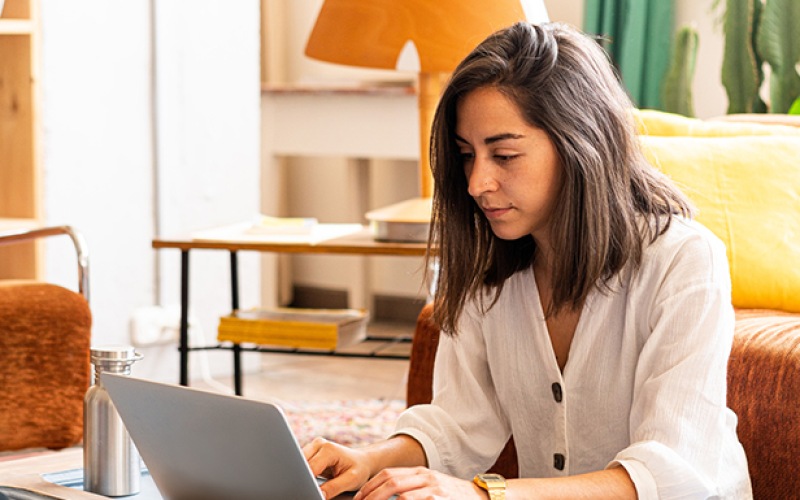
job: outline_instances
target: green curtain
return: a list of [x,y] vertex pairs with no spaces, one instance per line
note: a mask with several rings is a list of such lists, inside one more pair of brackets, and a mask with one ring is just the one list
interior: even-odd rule
[[635,104],[641,108],[661,109],[661,93],[662,81],[669,63],[673,26],[673,0],[585,0],[584,25],[583,29],[587,33],[602,37],[600,42],[610,55],[620,74],[623,82]]

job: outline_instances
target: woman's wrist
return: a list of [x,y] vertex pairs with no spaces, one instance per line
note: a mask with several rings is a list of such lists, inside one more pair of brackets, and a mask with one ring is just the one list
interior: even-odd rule
[[374,476],[383,469],[394,467],[402,467],[425,466],[427,465],[425,454],[423,449],[419,442],[407,435],[401,434],[392,437],[384,441],[370,445],[361,449],[365,453],[369,469],[370,477]]

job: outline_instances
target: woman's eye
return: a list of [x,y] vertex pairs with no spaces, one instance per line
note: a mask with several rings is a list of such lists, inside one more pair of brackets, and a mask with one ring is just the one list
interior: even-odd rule
[[460,158],[462,162],[472,160],[474,157],[474,153],[472,152],[460,152]]
[[503,162],[507,162],[512,160],[518,156],[516,155],[500,155],[499,154],[495,155],[495,157],[498,161]]

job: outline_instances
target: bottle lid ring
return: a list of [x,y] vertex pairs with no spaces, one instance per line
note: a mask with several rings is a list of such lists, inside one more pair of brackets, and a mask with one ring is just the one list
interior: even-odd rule
[[91,358],[92,362],[134,362],[143,358],[143,356],[135,351],[135,347],[124,345],[104,345],[102,346],[96,346],[91,348]]

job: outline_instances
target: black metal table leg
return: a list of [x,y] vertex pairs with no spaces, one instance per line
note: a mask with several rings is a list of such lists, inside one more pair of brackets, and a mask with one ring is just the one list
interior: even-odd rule
[[179,350],[180,352],[180,385],[188,386],[188,357],[189,353],[188,324],[189,275],[189,250],[181,250],[181,306]]
[[[230,253],[231,279],[231,293],[232,301],[231,306],[233,311],[239,310],[239,295],[238,272],[238,263],[237,252],[232,250]],[[239,343],[235,343],[232,348],[233,354],[233,364],[234,390],[235,394],[241,396],[242,391],[241,347]]]

